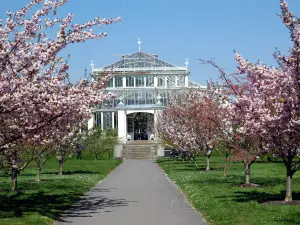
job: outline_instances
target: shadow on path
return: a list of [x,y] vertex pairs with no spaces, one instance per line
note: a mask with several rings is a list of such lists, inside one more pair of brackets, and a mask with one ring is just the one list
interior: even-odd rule
[[[63,222],[68,222],[64,220],[67,217],[86,217],[91,216],[91,214],[95,212],[99,213],[99,211],[104,210],[108,208],[127,206],[130,201],[123,199],[119,199],[113,198],[103,197],[101,193],[109,192],[115,188],[109,189],[105,189],[95,188],[91,191],[97,192],[98,196],[91,196],[87,195],[80,197],[81,195],[76,194],[71,191],[66,194],[50,194],[43,192],[38,192],[29,194],[27,193],[20,192],[14,195],[9,196],[5,195],[6,196],[0,195],[0,218],[21,217],[28,212],[35,212],[43,216],[46,216],[55,220]],[[74,205],[70,208],[70,204]],[[67,212],[64,210],[68,210]]]
[[[67,211],[61,214],[57,220],[57,221],[62,222],[72,222],[65,219],[67,218],[71,219],[73,217],[92,217],[94,213],[108,212],[112,212],[113,207],[114,208],[128,206],[128,204],[136,201],[129,201],[125,199],[111,198],[106,197],[102,196],[92,196],[93,193],[110,192],[110,189],[105,189],[95,188],[89,193],[90,194],[83,197],[77,202]],[[112,188],[115,189],[117,188]]]

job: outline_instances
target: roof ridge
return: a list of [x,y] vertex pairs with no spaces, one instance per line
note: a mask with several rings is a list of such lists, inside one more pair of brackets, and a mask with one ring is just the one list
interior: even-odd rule
[[[109,66],[104,67],[105,69],[110,68],[122,68],[147,67],[176,67],[176,66],[161,59],[156,55],[144,52],[140,51],[142,52],[137,52],[130,54],[122,56],[121,60],[118,61],[109,65]],[[138,60],[140,59],[145,59],[143,60]],[[148,59],[145,57],[149,57]],[[136,56],[138,57],[133,57]]]

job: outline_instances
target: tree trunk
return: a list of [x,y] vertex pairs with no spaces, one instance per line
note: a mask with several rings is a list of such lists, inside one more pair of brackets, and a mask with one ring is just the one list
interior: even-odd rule
[[37,165],[37,182],[38,182],[42,181],[40,180],[41,170],[41,161],[40,156],[39,156],[36,161]]
[[210,169],[210,160],[211,154],[207,154],[209,155],[206,155],[207,163],[206,171],[209,171]]
[[17,180],[18,170],[14,168],[12,168],[11,173],[12,187],[12,191],[15,192],[17,191]]
[[245,184],[250,184],[251,167],[251,164],[249,163],[244,163],[244,170],[245,180]]
[[38,165],[37,178],[37,182],[40,182],[41,181],[40,176],[41,178],[41,172],[42,170],[40,162]]
[[82,160],[82,151],[77,151],[77,159]]
[[98,160],[98,155],[99,154],[95,153],[95,160]]
[[62,176],[63,174],[63,165],[64,161],[63,160],[59,160],[59,174],[58,175]]
[[228,170],[227,166],[228,158],[229,155],[227,151],[225,157],[224,171],[224,177],[227,177],[227,168]]
[[293,200],[292,195],[292,181],[293,173],[290,167],[291,166],[286,166],[287,171],[286,180],[286,193],[285,197],[284,202],[291,202]]

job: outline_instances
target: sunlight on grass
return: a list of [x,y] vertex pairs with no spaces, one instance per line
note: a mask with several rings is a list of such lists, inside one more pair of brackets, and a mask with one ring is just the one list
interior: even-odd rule
[[[291,225],[296,224],[300,224],[300,205],[292,206],[268,204],[262,204],[262,202],[274,200],[280,200],[284,199],[285,169],[281,163],[257,163],[253,165],[252,172],[252,182],[260,185],[260,187],[254,188],[241,188],[240,185],[243,181],[243,168],[242,164],[238,163],[233,164],[229,170],[228,177],[224,178],[222,165],[224,161],[222,157],[214,157],[212,160],[213,171],[205,172],[205,165],[204,160],[200,160],[201,167],[197,170],[194,164],[180,161],[166,160],[160,160],[159,164],[168,175],[179,187],[186,195],[195,208],[199,210],[210,224],[215,225],[256,225],[261,224],[280,225],[287,224]],[[297,172],[293,180],[294,198],[300,200],[300,172]]]

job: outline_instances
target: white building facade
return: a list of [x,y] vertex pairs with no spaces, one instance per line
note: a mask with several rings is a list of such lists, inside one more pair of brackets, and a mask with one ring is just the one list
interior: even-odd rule
[[181,89],[191,87],[206,88],[189,80],[188,60],[185,61],[185,66],[176,66],[162,60],[157,55],[141,52],[139,46],[139,51],[129,55],[125,55],[118,61],[106,67],[97,69],[91,63],[92,71],[92,76],[105,76],[108,74],[112,74],[105,91],[115,94],[115,98],[109,101],[104,102],[93,110],[93,115],[88,124],[89,129],[95,126],[100,126],[102,129],[111,128],[117,129],[120,142],[124,143],[128,140],[158,140],[155,130],[158,113],[167,105],[171,94]]

